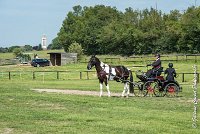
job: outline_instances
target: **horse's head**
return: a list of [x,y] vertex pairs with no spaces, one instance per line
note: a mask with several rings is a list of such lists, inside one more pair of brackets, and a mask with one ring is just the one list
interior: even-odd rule
[[92,69],[92,67],[98,64],[99,63],[100,63],[99,59],[94,56],[96,55],[92,55],[88,63],[87,68],[88,70]]

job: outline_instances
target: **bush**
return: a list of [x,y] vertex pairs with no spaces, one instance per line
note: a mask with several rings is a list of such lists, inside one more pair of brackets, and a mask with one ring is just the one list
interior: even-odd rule
[[69,46],[68,51],[70,53],[77,53],[77,59],[80,60],[83,54],[83,50],[81,45],[80,44],[75,42],[76,43],[73,43]]

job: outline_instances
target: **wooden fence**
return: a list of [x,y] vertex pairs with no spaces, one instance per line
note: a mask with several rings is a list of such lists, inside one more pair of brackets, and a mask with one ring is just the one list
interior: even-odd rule
[[[152,58],[155,56],[140,55],[142,56],[136,56],[124,57],[118,58],[120,57],[112,57],[100,58],[100,60],[105,62],[108,63],[112,63],[129,62],[135,62],[148,61],[152,61]],[[161,55],[162,61],[174,62],[183,61],[192,61],[196,63],[196,62],[200,61],[200,54],[179,54],[175,55]],[[86,63],[90,60],[86,58],[81,62]]]
[[[196,63],[199,59],[200,61],[200,54],[179,54],[177,55],[161,55],[162,61],[176,61],[174,62],[183,61],[194,61]],[[141,59],[142,61],[147,60],[150,58],[155,57],[153,56],[132,56],[127,58],[137,59]],[[132,61],[136,61],[138,60],[134,60]]]
[[[72,79],[92,79],[90,78],[91,73],[96,74],[96,71],[27,71],[23,72],[17,71],[9,71],[7,72],[0,72],[0,79],[2,78],[11,80],[12,79],[22,78],[26,78],[30,79],[35,80],[39,77],[42,76],[42,77],[46,77],[46,78],[50,76],[49,80],[50,79],[55,79],[60,80],[58,79],[63,79],[64,76],[67,80],[67,77]],[[65,75],[61,77],[61,75],[65,74]],[[48,74],[51,73],[50,75]],[[67,74],[69,75],[66,75]]]
[[[75,79],[85,79],[87,80],[92,79],[96,79],[96,71],[28,71],[24,72],[14,71],[10,71],[6,72],[0,72],[0,80],[3,79],[11,80],[12,79],[17,79],[17,80],[21,79],[34,80],[39,79],[54,80],[58,80]],[[179,76],[179,80],[183,81],[181,82],[186,82],[186,79],[188,75],[194,75],[194,73],[187,73],[183,72],[185,73],[177,73]],[[199,83],[199,73],[197,73],[197,80]]]

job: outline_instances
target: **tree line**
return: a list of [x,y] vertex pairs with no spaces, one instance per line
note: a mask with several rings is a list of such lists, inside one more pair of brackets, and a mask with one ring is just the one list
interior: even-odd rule
[[143,54],[158,53],[200,53],[200,7],[196,7],[192,6],[184,11],[172,10],[168,14],[161,11],[153,8],[141,10],[135,10],[130,7],[126,8],[124,12],[122,12],[113,7],[101,5],[97,5],[93,7],[82,7],[79,5],[73,7],[73,11],[68,12],[58,33],[56,38],[52,39],[52,44],[50,44],[50,49],[64,48],[67,52],[69,47],[72,43],[76,43],[80,44],[83,49],[84,53],[88,55],[95,54],[112,54],[127,55],[127,56],[136,54],[138,55]]
[[19,51],[20,50],[22,52],[33,51],[31,50],[39,51],[43,50],[41,44],[37,45],[39,46],[33,46],[29,45],[19,46],[15,45],[10,47],[0,47],[0,53],[11,53],[15,51]]

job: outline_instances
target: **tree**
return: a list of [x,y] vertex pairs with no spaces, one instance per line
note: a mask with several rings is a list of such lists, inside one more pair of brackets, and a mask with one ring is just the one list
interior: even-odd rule
[[98,35],[101,31],[102,28],[110,22],[113,18],[118,16],[118,11],[115,9],[110,7],[106,7],[102,5],[98,5],[94,7],[84,7],[84,11],[80,6],[73,7],[74,11],[68,13],[58,34],[58,39],[60,43],[64,48],[67,52],[69,46],[74,42],[80,43],[84,49],[86,54],[100,53],[99,52],[100,46],[101,45],[97,43]]
[[14,52],[12,51],[16,48],[20,48],[20,46],[12,46],[10,47],[9,47],[8,51],[10,52]]
[[61,43],[59,41],[58,37],[54,38],[52,41],[52,45],[51,43],[48,47],[48,49],[61,49],[62,47]]
[[0,53],[4,53],[8,52],[8,48],[6,48],[0,47]]
[[26,45],[22,48],[24,48],[24,51],[32,51],[33,49],[31,45]]
[[23,54],[23,50],[20,48],[14,48],[13,53],[16,57],[21,57]]
[[81,45],[83,49],[85,54],[89,55],[94,54],[118,54],[122,55],[143,54],[147,54],[159,52],[162,53],[181,53],[179,52],[200,53],[200,7],[192,7],[188,8],[186,12],[182,14],[177,10],[173,10],[168,14],[164,14],[160,11],[154,8],[141,10],[135,10],[131,8],[126,8],[124,13],[121,12],[114,8],[107,6],[101,5],[97,5],[93,7],[82,7],[78,5],[78,6],[73,7],[73,11],[68,12],[67,16],[64,20],[57,37],[52,41],[52,48],[63,47],[67,51],[72,43],[76,42]]
[[200,19],[199,21],[200,15],[200,7],[189,7],[186,12],[182,16],[182,18],[180,22],[181,23],[182,31],[182,35],[179,41],[179,46],[180,51],[185,52],[195,53],[199,53],[200,51]]

